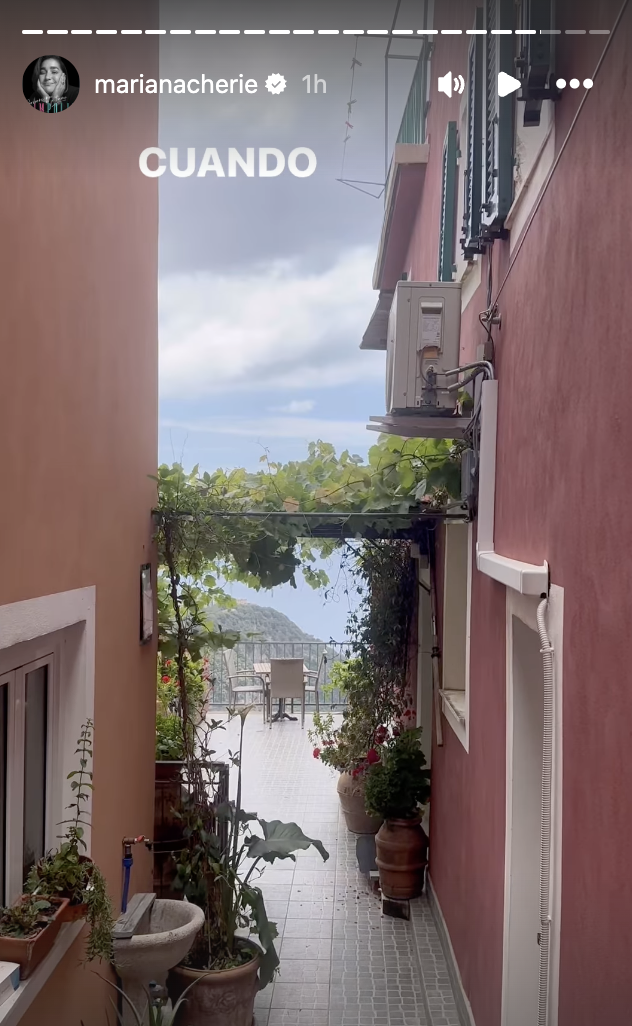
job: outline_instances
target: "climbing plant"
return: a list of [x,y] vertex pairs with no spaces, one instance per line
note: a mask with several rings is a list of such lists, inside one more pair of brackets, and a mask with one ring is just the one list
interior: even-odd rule
[[315,567],[316,555],[329,555],[338,542],[310,533],[333,518],[350,521],[358,538],[372,529],[396,531],[408,525],[421,508],[441,510],[452,503],[459,505],[461,444],[442,440],[418,440],[384,436],[369,450],[368,462],[346,450],[338,456],[333,446],[321,441],[309,443],[307,459],[278,464],[263,454],[259,471],[249,472],[243,468],[200,473],[198,465],[188,472],[178,463],[160,466],[157,477],[158,499],[155,511],[159,565],[158,598],[160,654],[176,660],[183,723],[190,720],[185,671],[187,658],[198,660],[205,648],[234,646],[239,637],[234,633],[220,631],[208,618],[207,607],[231,604],[222,583],[240,580],[256,590],[289,583],[295,586],[299,568],[310,585],[317,588],[328,583],[324,571]]

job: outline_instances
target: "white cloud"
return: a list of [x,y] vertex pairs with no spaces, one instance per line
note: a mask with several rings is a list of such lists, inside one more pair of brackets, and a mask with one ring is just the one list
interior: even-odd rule
[[368,247],[343,252],[335,265],[319,273],[307,273],[290,261],[269,263],[240,277],[201,272],[194,275],[171,275],[160,281],[161,390],[164,397],[197,397],[230,389],[315,388],[378,379],[384,374],[383,354],[363,353],[357,348],[377,300],[370,286],[375,253]]
[[364,421],[327,420],[327,419],[282,416],[255,419],[241,418],[215,417],[194,421],[167,419],[161,421],[161,427],[167,429],[177,429],[192,433],[207,433],[213,435],[227,435],[253,438],[265,444],[268,439],[280,438],[306,441],[324,440],[334,445],[340,451],[346,448],[360,447],[364,449],[373,444],[377,439],[374,433],[368,431]]
[[308,400],[293,400],[285,406],[277,407],[269,407],[270,411],[285,414],[298,415],[308,413],[312,411],[316,404],[314,400]]

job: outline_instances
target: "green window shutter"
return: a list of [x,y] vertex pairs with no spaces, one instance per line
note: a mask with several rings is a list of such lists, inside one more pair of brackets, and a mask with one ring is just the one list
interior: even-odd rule
[[[515,78],[516,68],[514,58],[515,38],[513,34],[515,9],[515,0],[486,0],[485,13],[484,77],[485,81],[484,109],[483,204],[481,222],[484,235],[491,236],[502,234],[504,222],[513,201],[514,129],[514,111],[515,93],[502,98],[498,96],[498,76],[501,71]],[[492,34],[500,29],[511,30],[511,34]]]
[[453,278],[456,211],[457,151],[457,124],[454,120],[448,123],[443,152],[443,173],[439,254],[438,280],[451,282]]
[[[475,254],[481,252],[482,248],[480,240],[482,191],[483,141],[483,108],[484,86],[483,75],[484,41],[483,36],[475,35],[471,40],[468,57],[467,86],[466,145],[464,154],[465,158],[463,218],[461,245],[465,258],[469,259]],[[477,8],[474,28],[479,30],[483,28],[484,18],[484,8]]]
[[553,84],[554,36],[550,34],[554,21],[552,0],[524,0],[522,7],[521,29],[526,30],[535,30],[536,35],[524,35],[519,62],[520,74],[523,84],[520,99],[525,101],[523,125],[526,127],[539,125],[542,102],[547,99],[556,99],[559,95]]

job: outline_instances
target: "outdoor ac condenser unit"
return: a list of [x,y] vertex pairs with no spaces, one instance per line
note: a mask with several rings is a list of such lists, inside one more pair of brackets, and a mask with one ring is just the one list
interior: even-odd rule
[[445,372],[457,368],[459,363],[461,308],[461,283],[400,281],[396,288],[390,313],[387,338],[386,393],[386,410],[388,415],[407,415],[416,413],[426,416],[448,416],[454,413],[458,398],[457,391],[448,392],[447,387],[456,383],[457,376],[446,377]]

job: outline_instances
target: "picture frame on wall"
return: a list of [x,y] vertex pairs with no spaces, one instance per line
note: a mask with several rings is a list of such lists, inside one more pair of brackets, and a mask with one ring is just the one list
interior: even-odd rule
[[154,624],[154,601],[152,580],[151,563],[141,565],[140,580],[140,644],[147,644],[152,640]]

